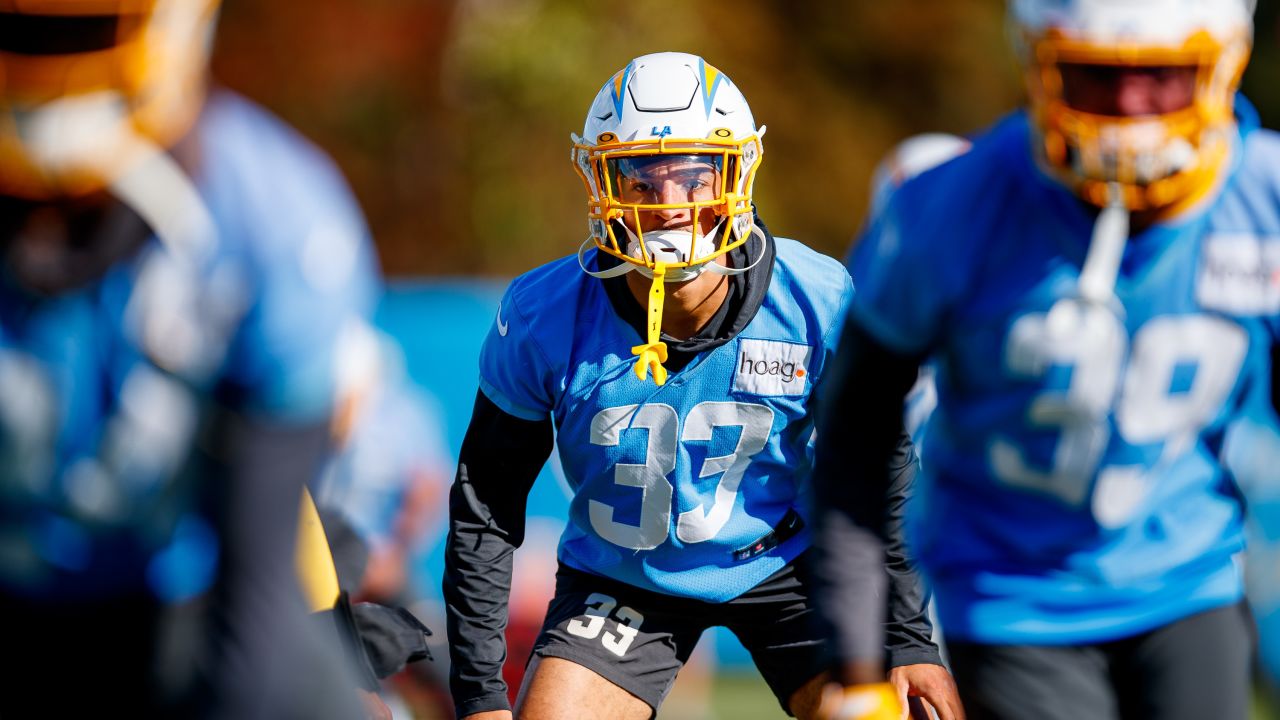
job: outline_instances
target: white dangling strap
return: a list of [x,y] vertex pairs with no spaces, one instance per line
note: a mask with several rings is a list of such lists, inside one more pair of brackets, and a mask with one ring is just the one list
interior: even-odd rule
[[[755,267],[766,256],[768,239],[760,229],[753,224],[751,230],[752,234],[760,238],[761,242],[761,250],[757,258],[748,265],[741,268],[733,268],[714,261],[709,261],[703,264],[704,271],[724,276],[731,276],[746,273]],[[584,259],[585,252],[589,249],[587,245],[594,245],[594,237],[588,237],[580,246],[577,255],[578,262],[582,271],[593,277],[604,279],[616,277],[635,270],[642,270],[641,266],[622,261],[616,266],[604,270],[594,271],[587,268]]]
[[577,257],[580,268],[587,274],[596,278],[605,279],[619,276],[638,268],[639,267],[629,262],[622,261],[616,266],[604,270],[594,271],[587,268],[584,261],[584,255],[588,248],[588,244],[594,245],[594,237],[588,237],[580,246]]
[[1129,233],[1129,211],[1122,201],[1122,192],[1117,185],[1111,185],[1109,203],[1100,213],[1095,222],[1090,243],[1078,282],[1078,292],[1084,301],[1105,305],[1111,304],[1115,297],[1115,285]]
[[761,242],[761,250],[756,259],[747,266],[742,268],[734,268],[715,262],[710,262],[706,264],[705,271],[724,276],[731,276],[746,273],[756,266],[764,258],[767,253],[767,244],[768,240],[759,227],[753,224],[751,229],[753,234],[760,238]]

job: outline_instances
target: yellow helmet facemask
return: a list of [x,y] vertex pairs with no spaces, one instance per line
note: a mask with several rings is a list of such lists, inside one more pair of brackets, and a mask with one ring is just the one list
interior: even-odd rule
[[[606,132],[594,146],[579,141],[574,144],[575,167],[588,193],[588,217],[595,246],[602,252],[631,265],[648,276],[661,264],[667,269],[668,281],[677,282],[694,277],[696,273],[672,273],[677,270],[696,270],[744,243],[749,234],[736,232],[753,217],[749,194],[761,153],[758,136],[744,140],[733,140],[731,131],[721,128],[722,137],[704,140],[660,138],[656,141],[621,142]],[[693,244],[684,252],[652,252],[654,243],[636,242],[645,236],[641,214],[666,211],[688,211],[692,217]],[[645,187],[646,180],[655,185],[646,170],[673,166],[677,182],[700,183],[682,197],[660,196],[663,187]],[[704,235],[699,220],[712,212],[716,218],[714,230]],[[745,175],[742,170],[745,164],[749,169]]]
[[139,145],[168,148],[190,129],[203,102],[208,58],[219,0],[0,0],[0,194],[31,199],[82,196],[104,188],[137,157]]
[[[1039,130],[1039,155],[1050,171],[1085,200],[1100,207],[1119,201],[1131,211],[1153,210],[1172,211],[1195,202],[1211,188],[1229,154],[1234,123],[1233,98],[1249,55],[1250,37],[1246,34],[1224,40],[1205,31],[1190,35],[1181,45],[1103,44],[1074,39],[1052,29],[1037,37],[1023,37],[1024,60],[1033,118]],[[1071,107],[1065,96],[1063,67],[1067,65],[1100,66],[1111,68],[1186,68],[1195,74],[1194,93],[1189,106],[1170,112],[1130,117],[1092,113]]]

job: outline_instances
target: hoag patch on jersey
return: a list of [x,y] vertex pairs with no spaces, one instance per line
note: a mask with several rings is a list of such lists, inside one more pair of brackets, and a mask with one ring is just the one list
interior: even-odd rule
[[812,350],[809,346],[790,342],[752,339],[744,339],[740,342],[733,386],[734,391],[768,396],[801,395],[806,391],[809,372],[808,367]]

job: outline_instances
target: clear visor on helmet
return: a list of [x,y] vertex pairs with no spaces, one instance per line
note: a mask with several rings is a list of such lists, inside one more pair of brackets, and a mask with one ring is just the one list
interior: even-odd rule
[[724,158],[722,154],[685,154],[677,155],[645,155],[613,157],[605,161],[608,178],[606,186],[610,198],[616,205],[629,206],[680,208],[720,202],[725,192]]

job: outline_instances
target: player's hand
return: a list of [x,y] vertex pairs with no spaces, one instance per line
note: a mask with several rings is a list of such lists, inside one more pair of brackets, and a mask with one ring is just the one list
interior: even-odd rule
[[896,691],[901,708],[899,720],[908,720],[909,698],[918,698],[926,714],[920,717],[926,720],[930,717],[927,712],[931,707],[936,713],[939,720],[965,720],[965,714],[959,698],[958,690],[949,672],[943,666],[932,664],[914,664],[893,668],[889,674],[889,679]]
[[899,720],[901,715],[896,688],[888,683],[863,684],[846,686],[833,682],[824,689],[821,703],[817,716],[818,720]]
[[461,720],[512,720],[513,716],[512,711],[508,710],[496,710],[474,713],[466,716]]

